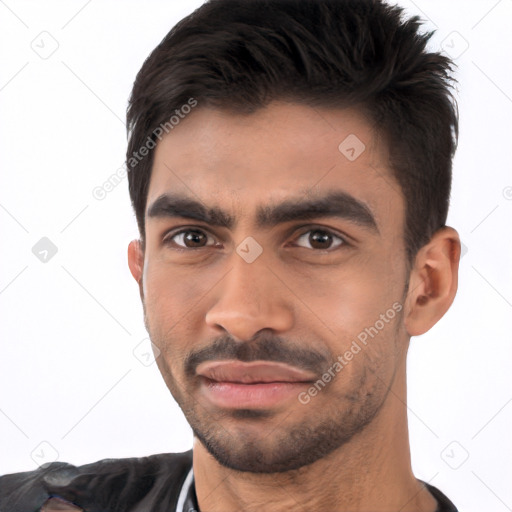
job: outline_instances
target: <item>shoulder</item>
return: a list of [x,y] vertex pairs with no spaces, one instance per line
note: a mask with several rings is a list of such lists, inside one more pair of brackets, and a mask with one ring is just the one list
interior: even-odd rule
[[114,510],[130,511],[135,504],[147,503],[147,509],[158,511],[160,503],[164,511],[169,512],[177,500],[177,495],[192,465],[192,450],[180,453],[165,453],[136,458],[104,459],[88,464],[77,466],[63,462],[55,462],[43,465],[35,470],[4,475],[0,477],[0,511],[5,512],[19,512],[39,510],[50,497],[59,497],[90,512]]
[[422,481],[422,482],[433,496],[434,496],[438,503],[438,507],[436,512],[458,512],[455,506],[446,495],[437,488],[427,483]]

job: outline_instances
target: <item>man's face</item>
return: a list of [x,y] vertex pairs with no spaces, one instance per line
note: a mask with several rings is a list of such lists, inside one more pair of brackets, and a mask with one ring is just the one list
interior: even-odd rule
[[[405,201],[389,170],[387,149],[376,139],[365,119],[354,110],[323,110],[293,104],[275,103],[248,116],[198,107],[157,145],[147,201],[146,234],[142,287],[146,327],[160,354],[156,362],[170,391],[182,409],[197,438],[221,464],[241,471],[276,472],[299,468],[331,453],[372,421],[385,402],[397,368],[406,353],[408,337],[402,324],[402,308],[407,277],[403,236]],[[207,362],[222,361],[277,361],[301,370],[312,381],[281,386],[274,396],[264,384],[261,393],[235,395],[219,388],[209,388],[210,381],[197,373]],[[174,215],[176,209],[160,199],[158,208],[152,205],[166,193],[200,203],[206,211],[216,208],[220,223]],[[329,210],[296,218],[304,205],[336,193],[346,195],[323,205]],[[295,205],[280,215],[277,210],[284,202]]]

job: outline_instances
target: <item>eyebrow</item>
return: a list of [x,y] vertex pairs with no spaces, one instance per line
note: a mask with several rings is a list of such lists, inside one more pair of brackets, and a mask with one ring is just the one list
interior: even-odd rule
[[[285,222],[305,220],[310,220],[320,217],[334,217],[342,219],[363,227],[377,234],[379,230],[373,214],[368,206],[351,195],[343,191],[333,191],[325,195],[317,198],[305,200],[303,198],[289,199],[276,205],[266,206],[258,206],[256,218],[256,228],[269,228]],[[235,219],[228,213],[217,207],[206,208],[201,202],[189,197],[176,194],[166,193],[158,197],[148,209],[147,214],[148,218],[168,218],[181,217],[201,221],[210,225],[226,228],[232,230],[236,225]]]

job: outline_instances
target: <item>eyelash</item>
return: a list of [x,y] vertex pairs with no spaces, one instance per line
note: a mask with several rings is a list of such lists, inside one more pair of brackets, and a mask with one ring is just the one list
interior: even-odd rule
[[[341,236],[330,229],[319,226],[308,226],[308,229],[300,232],[295,239],[299,239],[310,232],[317,231],[330,235],[334,238],[338,238],[341,242],[337,247],[326,249],[304,248],[306,247],[299,246],[297,247],[321,253],[329,252],[333,252],[333,251],[341,248],[350,246],[345,236]],[[163,239],[163,244],[167,246],[173,246],[172,239],[179,235],[192,231],[200,232],[205,234],[208,236],[212,236],[209,232],[203,229],[195,227],[188,227],[166,233]],[[196,248],[189,248],[181,246],[173,247],[173,249],[182,252],[203,249],[210,247],[215,247],[215,244],[205,246]]]

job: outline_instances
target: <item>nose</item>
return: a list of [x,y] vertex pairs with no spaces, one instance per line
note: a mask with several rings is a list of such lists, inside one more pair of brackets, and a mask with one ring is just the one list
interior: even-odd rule
[[275,270],[269,266],[261,256],[250,264],[245,261],[236,252],[231,259],[232,267],[216,288],[215,303],[208,311],[206,315],[206,324],[213,329],[222,329],[230,333],[233,338],[240,340],[246,340],[250,339],[263,329],[269,329],[277,333],[281,333],[291,329],[293,322],[293,316],[292,305],[286,300],[293,295]]

